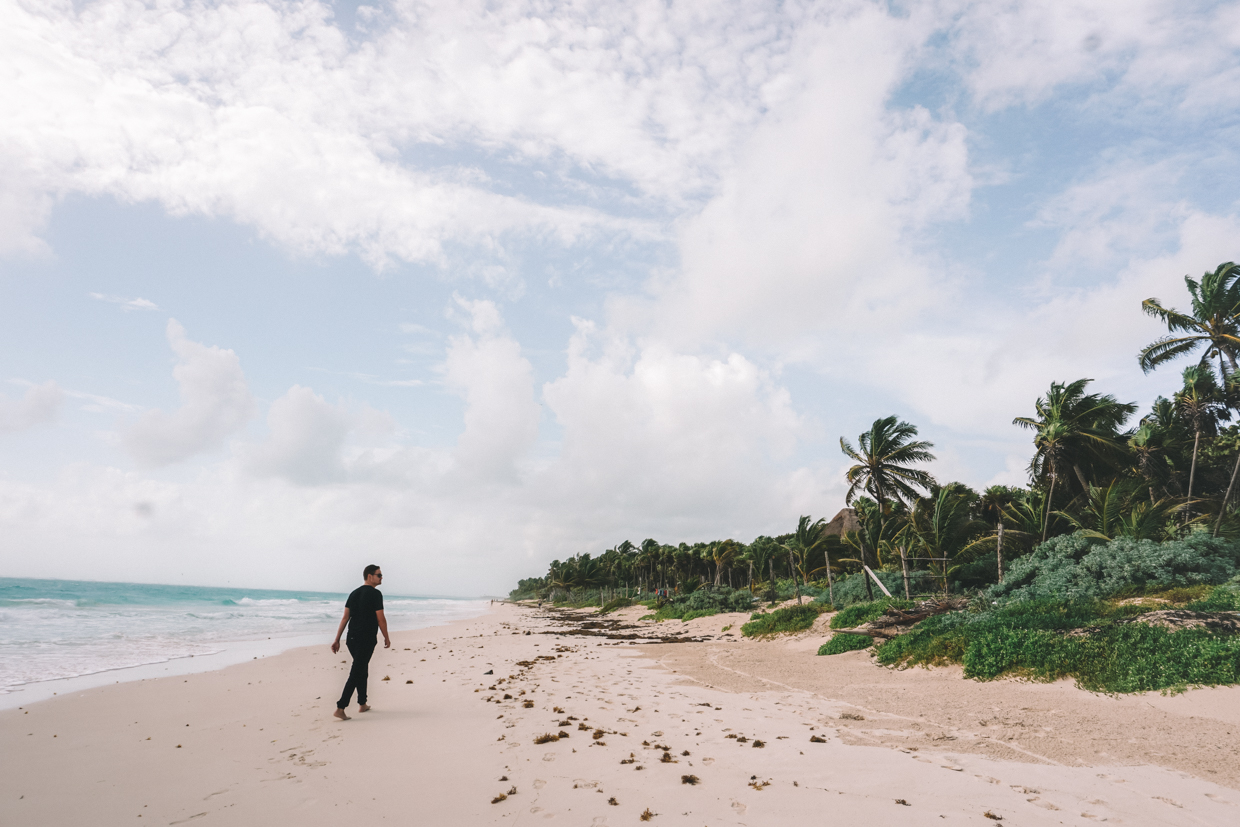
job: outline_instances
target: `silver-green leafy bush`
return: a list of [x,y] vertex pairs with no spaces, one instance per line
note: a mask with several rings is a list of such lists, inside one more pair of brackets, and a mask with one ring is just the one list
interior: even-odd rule
[[1163,542],[1122,538],[1100,543],[1078,533],[1059,536],[1039,545],[1033,552],[1014,563],[1002,582],[989,588],[986,593],[987,598],[1000,601],[1040,599],[1078,600],[1107,597],[1131,589],[1159,586],[1182,586],[1223,583],[1240,574],[1240,544],[1199,532],[1178,540]]

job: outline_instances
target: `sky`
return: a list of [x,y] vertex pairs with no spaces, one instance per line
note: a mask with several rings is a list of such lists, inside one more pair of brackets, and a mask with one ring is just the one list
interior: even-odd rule
[[831,518],[844,504],[842,436],[853,440],[877,418],[898,415],[935,444],[934,475],[978,487],[1026,482],[1030,436],[1012,425],[1053,382],[1092,378],[1090,389],[1146,405],[1178,384],[1176,366],[1143,376],[1135,353],[1164,332],[1139,307],[1147,297],[1186,307],[1185,279],[1240,257],[1240,4],[1152,0],[692,2],[141,0],[0,0],[0,575],[326,590],[351,587],[365,563],[381,563],[394,594],[501,595],[554,560],[649,537],[672,543],[786,533],[801,514]]

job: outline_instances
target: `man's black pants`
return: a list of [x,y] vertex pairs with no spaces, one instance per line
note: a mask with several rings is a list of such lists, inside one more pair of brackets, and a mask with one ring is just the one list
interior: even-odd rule
[[365,705],[367,701],[367,686],[369,662],[376,647],[377,641],[356,641],[351,639],[346,641],[346,645],[352,657],[352,666],[341,697],[337,704],[338,709],[345,709],[349,704],[356,688],[359,705]]

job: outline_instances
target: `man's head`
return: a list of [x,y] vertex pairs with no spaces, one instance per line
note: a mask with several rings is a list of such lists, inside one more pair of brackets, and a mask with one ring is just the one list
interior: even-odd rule
[[366,585],[375,586],[381,584],[383,576],[380,565],[367,565],[364,570],[364,579]]

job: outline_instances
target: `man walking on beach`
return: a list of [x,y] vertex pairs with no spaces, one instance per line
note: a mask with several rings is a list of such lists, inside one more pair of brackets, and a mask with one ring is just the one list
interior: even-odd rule
[[378,565],[367,565],[364,570],[364,584],[353,591],[347,599],[344,613],[331,648],[332,653],[338,653],[340,648],[340,638],[347,624],[348,628],[346,644],[353,659],[349,675],[334,715],[341,720],[349,720],[345,711],[356,688],[360,712],[368,712],[367,694],[368,665],[377,644],[377,632],[382,631],[385,649],[391,646],[383,606],[382,593],[375,587],[382,583],[383,575]]

